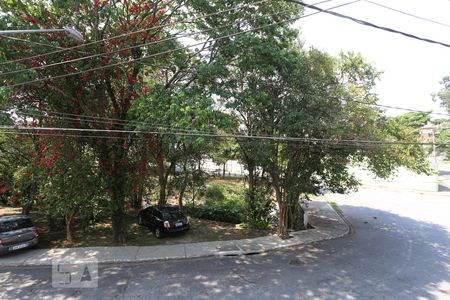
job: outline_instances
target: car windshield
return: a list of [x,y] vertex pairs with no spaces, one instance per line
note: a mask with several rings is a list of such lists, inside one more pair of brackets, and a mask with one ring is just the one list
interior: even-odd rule
[[164,220],[165,219],[171,219],[178,218],[176,219],[183,218],[183,214],[179,211],[177,210],[173,210],[171,211],[164,211],[162,212]]
[[25,228],[33,227],[33,224],[30,219],[17,219],[15,220],[8,221],[2,222],[0,222],[0,233],[2,233],[17,230]]

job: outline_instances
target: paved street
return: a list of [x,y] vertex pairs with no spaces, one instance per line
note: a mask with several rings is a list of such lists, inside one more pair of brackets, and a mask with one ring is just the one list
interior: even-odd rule
[[99,289],[56,289],[51,287],[51,267],[1,268],[0,273],[0,299],[70,298],[111,299],[258,299],[444,299],[450,298],[450,204],[450,197],[436,194],[416,194],[403,192],[389,192],[381,190],[363,190],[357,194],[347,195],[329,195],[328,197],[338,203],[355,229],[355,233],[343,238],[256,256],[214,258],[136,264],[100,265]]

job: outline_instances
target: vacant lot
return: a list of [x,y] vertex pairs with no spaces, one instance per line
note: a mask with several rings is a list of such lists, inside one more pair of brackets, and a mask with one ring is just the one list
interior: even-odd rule
[[[228,240],[258,237],[275,233],[275,229],[261,230],[245,228],[243,226],[229,223],[201,219],[190,217],[191,228],[188,232],[174,234],[159,240],[155,238],[148,228],[137,225],[137,210],[128,210],[126,217],[127,231],[128,233],[126,245],[134,245],[138,246],[151,245],[162,245],[220,240]],[[112,228],[110,220],[107,219],[86,227],[79,223],[74,226],[73,235],[74,243],[71,245],[66,242],[65,228],[51,229],[44,215],[32,211],[31,217],[41,231],[40,248],[77,247],[102,246],[108,246],[112,245]],[[243,187],[242,181],[231,179],[214,179],[215,183],[227,186],[232,190],[237,190]],[[21,208],[0,207],[0,215],[21,214]],[[225,193],[225,198],[232,197]],[[201,199],[197,204],[202,203]]]

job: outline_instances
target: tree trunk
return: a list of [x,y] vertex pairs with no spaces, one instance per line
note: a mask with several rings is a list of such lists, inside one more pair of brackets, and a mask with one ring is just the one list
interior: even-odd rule
[[[125,219],[124,207],[126,184],[126,171],[124,167],[118,162],[114,166],[115,173],[110,180],[110,184],[113,184],[110,186],[111,194],[111,213],[113,230],[114,238],[114,243],[120,245],[124,243],[126,239],[126,231],[124,217]],[[121,158],[116,160],[120,161]]]
[[280,209],[279,215],[278,234],[281,238],[287,238],[288,236],[288,214],[287,205],[284,203],[282,203]]
[[279,208],[279,218],[278,231],[278,235],[283,238],[284,238],[288,237],[288,209],[287,205],[283,200],[282,194],[280,189],[278,186],[274,185],[275,192],[276,198]]
[[195,188],[195,184],[193,184],[192,187],[192,207],[194,210],[195,206],[195,199],[196,195]]
[[29,214],[32,208],[32,204],[33,203],[29,202],[23,206],[22,209],[22,214],[26,215],[30,215]]
[[222,178],[225,178],[226,172],[226,163],[227,162],[223,163],[223,167]]
[[73,244],[72,226],[73,220],[73,214],[66,214],[66,239],[69,244]]
[[159,195],[158,206],[164,206],[166,203],[166,199],[167,177],[165,176],[164,159],[163,155],[159,155],[157,159],[158,183],[159,181]]
[[142,208],[143,190],[143,184],[140,184],[138,191],[134,191],[132,195],[132,207],[135,209],[140,209]]
[[251,214],[251,219],[254,219],[255,215],[255,202],[256,202],[255,198],[256,184],[255,167],[253,163],[249,161],[248,163],[247,161],[248,175],[248,186],[249,186],[247,198],[248,205],[249,209],[249,213]]

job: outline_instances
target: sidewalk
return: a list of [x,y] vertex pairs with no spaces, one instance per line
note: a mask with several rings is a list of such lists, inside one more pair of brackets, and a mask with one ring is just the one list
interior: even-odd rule
[[342,237],[350,232],[350,226],[339,214],[334,211],[328,203],[323,200],[314,200],[310,206],[310,224],[315,228],[292,233],[292,238],[284,240],[275,235],[243,240],[221,241],[158,246],[140,246],[106,247],[72,248],[26,250],[0,257],[0,267],[13,266],[25,266],[52,265],[52,260],[59,259],[75,261],[82,259],[97,259],[99,263],[137,262],[192,258],[214,256],[244,255],[261,253],[282,248]]

